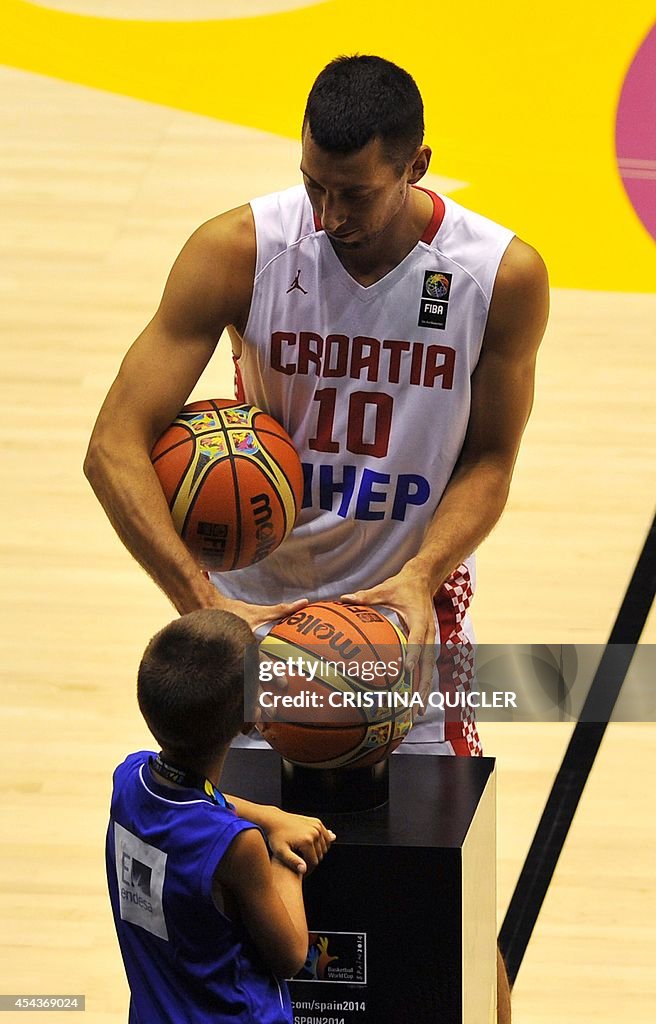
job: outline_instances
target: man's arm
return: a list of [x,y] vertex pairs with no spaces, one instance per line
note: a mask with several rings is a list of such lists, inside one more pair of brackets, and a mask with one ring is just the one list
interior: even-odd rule
[[385,605],[399,611],[409,628],[409,644],[427,646],[420,670],[419,686],[425,696],[430,686],[434,662],[429,648],[436,642],[431,599],[454,568],[473,552],[498,520],[505,505],[519,445],[532,407],[536,356],[546,326],[549,302],[548,279],[543,261],[534,249],[515,237],[510,244],[499,266],[479,361],[472,378],[472,397],[468,429],[460,458],[417,553],[398,574],[376,587],[341,598]]
[[308,934],[302,895],[302,876],[276,860],[270,861],[262,835],[255,828],[238,833],[220,863],[214,878],[214,884],[218,905],[224,886],[237,903],[243,924],[255,943],[263,959],[279,977],[290,977],[298,972],[306,959],[308,947]]
[[149,456],[155,442],[179,412],[212,355],[222,331],[229,323],[243,331],[249,310],[255,262],[255,232],[250,207],[245,206],[222,215],[200,227],[185,245],[172,268],[157,314],[129,350],[100,411],[85,460],[84,471],[122,542],[170,599],[180,613],[213,606],[225,607],[246,619],[251,626],[285,615],[295,606],[277,605],[264,609],[224,599],[206,579],[174,529],[168,506]]

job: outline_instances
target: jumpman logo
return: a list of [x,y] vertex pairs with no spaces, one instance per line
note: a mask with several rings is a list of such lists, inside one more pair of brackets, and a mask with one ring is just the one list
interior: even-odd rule
[[299,282],[301,270],[299,269],[291,285],[287,290],[287,295],[294,289],[300,290],[304,294],[308,294],[306,290],[301,286]]

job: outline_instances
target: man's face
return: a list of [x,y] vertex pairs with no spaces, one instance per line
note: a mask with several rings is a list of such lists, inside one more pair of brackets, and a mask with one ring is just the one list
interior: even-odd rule
[[363,248],[381,236],[402,208],[407,193],[407,177],[386,155],[380,139],[375,138],[360,150],[346,155],[327,152],[316,145],[307,126],[303,133],[301,170],[306,190],[314,211],[336,250],[350,251]]

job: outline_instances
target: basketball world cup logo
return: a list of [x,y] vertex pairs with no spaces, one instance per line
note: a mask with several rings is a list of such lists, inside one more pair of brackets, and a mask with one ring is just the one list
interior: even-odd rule
[[178,419],[186,423],[195,434],[199,434],[207,430],[213,430],[217,427],[218,419],[216,412],[212,411],[207,411],[188,413],[183,410],[179,415]]
[[217,459],[225,457],[228,453],[227,443],[223,437],[212,434],[212,435],[201,437],[198,441],[199,456],[203,456],[207,459]]
[[251,412],[250,406],[243,408],[230,408],[222,410],[222,414],[224,421],[228,426],[241,425],[248,425],[250,420]]
[[449,292],[451,275],[447,275],[435,272],[427,275],[424,283],[425,293],[431,298],[438,300],[447,298]]
[[241,431],[233,430],[230,435],[232,440],[235,451],[244,454],[254,454],[259,451],[259,447],[253,431]]

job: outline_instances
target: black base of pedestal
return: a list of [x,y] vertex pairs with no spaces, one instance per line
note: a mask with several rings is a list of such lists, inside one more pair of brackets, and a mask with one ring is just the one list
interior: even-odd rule
[[[290,984],[296,1022],[325,1021],[356,1024],[489,1024],[489,1013],[474,1016],[465,1012],[463,977],[464,940],[463,925],[463,846],[494,763],[491,759],[394,755],[385,766],[385,788],[389,782],[389,803],[368,810],[346,809],[327,811],[316,803],[310,785],[324,787],[318,796],[334,798],[329,783],[316,781],[318,773],[312,770],[290,772],[272,751],[232,750],[221,779],[224,790],[259,802],[275,803],[290,809],[297,795],[305,813],[318,813],[338,837],[322,864],[304,880],[304,896],[311,944],[305,969]],[[488,859],[477,862],[477,872],[494,880],[494,850],[491,846]],[[495,963],[494,926],[485,945],[491,965]],[[475,918],[471,927],[485,934],[486,922]],[[339,773],[338,788],[346,787],[347,772]],[[470,976],[467,985],[478,984]]]
[[389,799],[389,762],[385,761],[368,767],[352,769],[313,769],[295,765],[283,759],[281,765],[281,794],[282,806],[285,810],[308,814],[348,813],[382,807]]

